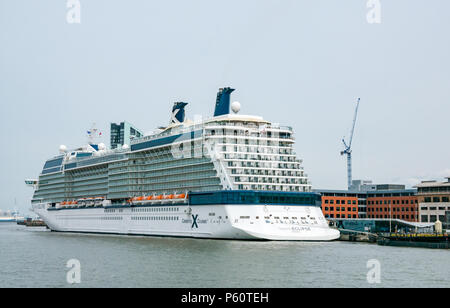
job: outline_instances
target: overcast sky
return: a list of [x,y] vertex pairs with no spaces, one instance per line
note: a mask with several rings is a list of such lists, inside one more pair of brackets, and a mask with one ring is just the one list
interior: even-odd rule
[[81,24],[69,24],[66,20],[66,1],[42,0],[38,1],[0,0],[0,123],[2,147],[0,154],[0,209],[13,208],[16,197],[19,210],[26,211],[33,190],[24,185],[24,178],[37,178],[46,159],[57,154],[60,143],[73,147],[86,143],[86,131],[94,121],[104,133],[104,142],[109,144],[109,123],[127,120],[146,132],[169,122],[172,101],[188,101],[187,116],[191,118],[196,114],[212,116],[217,88],[225,86],[237,88],[231,99],[241,101],[241,113],[259,115],[270,121],[292,126],[296,133],[296,150],[315,188],[345,189],[346,185],[346,159],[340,155],[342,137],[349,134],[357,96],[362,98],[356,127],[353,151],[355,179],[371,179],[378,183],[392,182],[413,185],[423,178],[441,179],[450,173],[450,35],[450,0],[381,0],[381,24],[368,24],[366,0],[226,0],[155,0],[81,0]]

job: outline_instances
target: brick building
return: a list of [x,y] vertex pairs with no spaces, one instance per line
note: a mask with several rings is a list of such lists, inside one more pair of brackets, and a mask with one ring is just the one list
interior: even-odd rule
[[358,190],[315,190],[322,195],[322,210],[326,218],[339,219],[371,218],[376,219],[398,219],[413,222],[419,222],[417,191],[414,189],[405,189],[405,185],[380,184],[360,185]]

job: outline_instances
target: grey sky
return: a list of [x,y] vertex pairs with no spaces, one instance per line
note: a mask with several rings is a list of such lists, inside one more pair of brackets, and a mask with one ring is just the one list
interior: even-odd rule
[[346,160],[340,156],[341,138],[349,133],[357,96],[362,98],[354,142],[354,178],[372,179],[377,182],[402,182],[412,185],[421,178],[439,178],[450,174],[450,121],[450,2],[446,0],[382,0],[382,24],[367,24],[366,0],[229,0],[225,1],[205,0],[128,1],[81,0],[81,24],[67,24],[66,19],[66,1],[42,0],[38,1],[0,0],[0,125],[3,149],[0,153],[0,209],[12,208],[16,197],[19,210],[27,210],[32,191],[23,184],[24,178],[37,178],[45,160],[56,154],[60,143],[72,147],[86,143],[85,133],[93,121],[104,133],[108,145],[109,123],[127,120],[145,131],[167,123],[172,102],[178,100],[188,101],[187,114],[191,118],[196,114],[212,116],[217,88],[228,85],[237,89],[232,99],[242,102],[242,113],[260,115],[271,121],[293,126],[296,133],[296,149],[315,188],[346,188]]

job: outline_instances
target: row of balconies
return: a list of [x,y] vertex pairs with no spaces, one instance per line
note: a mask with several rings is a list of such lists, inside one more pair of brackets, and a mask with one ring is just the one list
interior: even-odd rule
[[303,177],[302,172],[288,171],[269,170],[259,169],[258,170],[252,169],[247,169],[239,170],[235,169],[231,169],[231,175],[235,176],[244,175],[255,175],[271,177],[277,177],[281,176],[292,177]]
[[295,178],[288,178],[290,179],[282,178],[269,178],[265,177],[261,178],[257,177],[235,177],[235,183],[246,183],[277,184],[282,184],[303,185],[307,185],[308,183],[307,179]]

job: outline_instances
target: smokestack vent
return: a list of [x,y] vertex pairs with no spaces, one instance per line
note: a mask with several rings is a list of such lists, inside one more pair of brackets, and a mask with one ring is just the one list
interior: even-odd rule
[[214,116],[218,116],[228,114],[230,113],[230,95],[235,89],[229,88],[231,87],[227,87],[225,88],[221,88],[218,93],[217,96],[214,114]]

